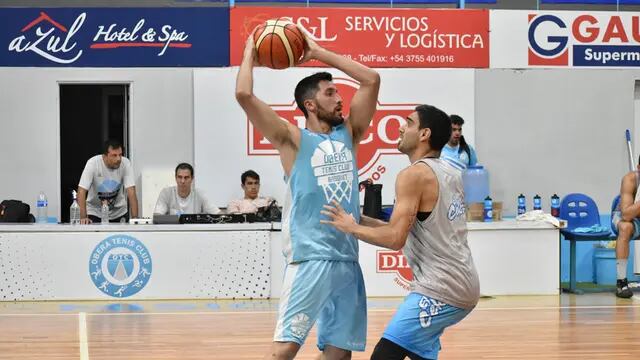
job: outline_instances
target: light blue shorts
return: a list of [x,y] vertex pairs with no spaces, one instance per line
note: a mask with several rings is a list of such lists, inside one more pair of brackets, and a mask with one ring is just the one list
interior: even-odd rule
[[[618,233],[618,224],[621,220],[622,219],[620,211],[618,210],[619,211],[614,211],[612,215],[612,230],[613,232],[617,237]],[[632,223],[634,227],[634,231],[631,238],[632,240],[640,238],[640,219],[636,218],[634,218],[632,222]]]
[[469,314],[471,310],[461,309],[441,302],[418,293],[412,292],[405,299],[384,331],[383,337],[426,359],[437,359],[441,348],[440,339],[444,329],[457,323]]
[[352,351],[364,351],[365,347],[367,323],[366,296],[363,277],[359,263],[355,262],[314,260],[287,265],[280,302],[279,316],[273,341],[284,342],[294,342],[302,345],[314,323],[318,321],[318,348],[322,351],[327,344],[342,349]]

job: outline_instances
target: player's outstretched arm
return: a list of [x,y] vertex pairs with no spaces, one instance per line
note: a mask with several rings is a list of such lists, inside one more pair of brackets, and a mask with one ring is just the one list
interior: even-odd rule
[[359,224],[362,225],[372,227],[378,227],[388,225],[388,222],[378,219],[366,216],[367,215],[361,215]]
[[372,227],[356,223],[352,215],[345,212],[337,202],[333,202],[332,206],[326,205],[322,213],[327,216],[331,220],[321,220],[321,222],[332,225],[341,231],[352,234],[359,239],[373,245],[379,246],[395,250],[400,250],[404,245],[410,229],[415,221],[421,195],[419,192],[422,187],[421,180],[425,177],[421,177],[416,166],[412,166],[400,172],[396,181],[396,203],[389,223],[385,225]]
[[348,125],[351,129],[353,139],[355,144],[359,143],[368,127],[376,110],[378,95],[380,84],[380,77],[377,71],[346,57],[339,55],[324,48],[319,45],[312,39],[308,33],[303,31],[305,34],[305,55],[302,62],[312,59],[320,61],[330,66],[340,70],[352,78],[359,82],[360,86],[351,101],[349,112]]
[[245,48],[242,62],[238,74],[237,78],[235,95],[238,102],[245,112],[252,123],[273,145],[277,149],[281,151],[287,148],[296,149],[299,142],[299,129],[292,124],[282,119],[265,103],[256,97],[253,92],[253,68],[256,63],[255,46],[253,39],[253,33],[248,38]]

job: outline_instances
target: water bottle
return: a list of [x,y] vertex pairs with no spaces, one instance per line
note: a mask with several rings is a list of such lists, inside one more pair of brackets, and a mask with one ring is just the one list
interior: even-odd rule
[[560,199],[557,194],[554,194],[551,198],[551,215],[555,217],[559,217],[560,213]]
[[109,208],[107,200],[103,200],[102,202],[101,213],[101,223],[104,224],[109,224]]
[[483,216],[484,222],[491,222],[493,217],[493,213],[492,208],[493,207],[492,202],[492,200],[488,195],[484,200]]
[[77,202],[77,194],[75,190],[73,190],[72,193],[73,201],[71,206],[70,207],[70,224],[75,225],[80,223],[80,210],[79,206]]
[[537,194],[536,194],[533,199],[533,210],[540,210],[542,209],[541,202],[541,197]]
[[489,181],[489,172],[481,165],[469,166],[462,174],[465,202],[466,204],[477,203],[482,203],[485,197],[489,196],[490,192]]
[[48,221],[48,203],[47,198],[43,191],[41,191],[38,196],[36,206],[37,209],[36,214],[36,219],[37,223],[47,223]]
[[517,199],[518,206],[517,209],[517,214],[520,215],[526,213],[526,199],[524,195],[522,194],[520,194]]

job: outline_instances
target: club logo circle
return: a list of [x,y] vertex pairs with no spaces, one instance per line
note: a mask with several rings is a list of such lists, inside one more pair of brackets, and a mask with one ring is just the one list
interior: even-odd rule
[[151,255],[145,245],[140,240],[128,235],[120,234],[110,236],[101,241],[93,250],[89,262],[89,274],[94,284],[101,292],[112,297],[123,298],[131,296],[142,290],[150,280],[152,269]]

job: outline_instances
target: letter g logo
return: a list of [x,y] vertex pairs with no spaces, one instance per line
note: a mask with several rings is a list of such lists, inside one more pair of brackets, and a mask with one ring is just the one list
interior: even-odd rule
[[529,26],[528,37],[530,48],[539,55],[546,57],[554,57],[562,53],[565,49],[568,42],[568,36],[548,35],[546,39],[548,43],[543,45],[547,45],[546,48],[537,43],[536,40],[535,35],[538,30],[539,26],[549,22],[555,24],[560,29],[566,29],[566,24],[559,18],[553,15],[540,15],[542,16],[535,17]]

